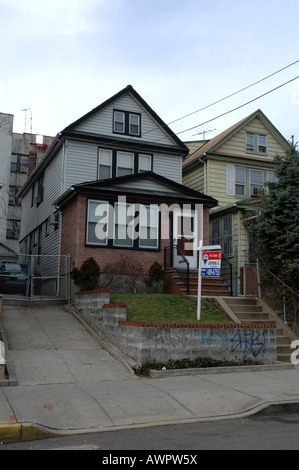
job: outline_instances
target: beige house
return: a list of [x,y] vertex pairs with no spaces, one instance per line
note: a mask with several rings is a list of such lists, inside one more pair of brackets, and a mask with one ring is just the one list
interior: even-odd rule
[[234,296],[243,293],[243,270],[244,264],[250,262],[251,248],[247,228],[248,223],[258,214],[258,201],[267,194],[267,182],[275,180],[274,167],[274,155],[283,154],[291,148],[290,144],[267,118],[260,109],[253,113],[212,139],[198,144],[198,149],[192,152],[183,162],[183,184],[214,198],[218,201],[218,205],[210,210],[210,244],[221,244],[223,254],[232,265]]

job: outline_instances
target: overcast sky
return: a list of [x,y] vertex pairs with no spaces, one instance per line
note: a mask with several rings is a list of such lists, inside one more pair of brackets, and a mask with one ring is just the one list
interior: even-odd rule
[[[14,114],[14,132],[25,132],[25,113],[22,109],[30,108],[27,119],[32,115],[32,132],[47,135],[55,135],[71,123],[125,87],[130,83],[167,124],[190,113],[195,113],[170,125],[183,141],[202,138],[202,132],[206,132],[205,137],[210,138],[259,108],[288,140],[293,136],[299,141],[299,78],[258,100],[218,119],[210,120],[263,94],[299,76],[299,62],[252,87],[200,112],[195,112],[299,60],[299,36],[298,32],[299,0],[59,0],[0,0],[0,112]],[[27,133],[31,129],[28,122]]]

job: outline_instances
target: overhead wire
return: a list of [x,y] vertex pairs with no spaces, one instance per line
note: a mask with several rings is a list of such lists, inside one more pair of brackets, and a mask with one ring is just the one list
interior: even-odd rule
[[239,90],[220,99],[206,106],[181,117],[174,120],[168,123],[168,125],[170,125],[181,120],[200,112],[209,108],[217,104],[246,90],[262,82],[288,68],[294,65],[299,62],[299,59],[295,61],[263,78],[247,86],[242,88]]
[[187,132],[196,128],[200,126],[202,126],[217,119],[233,112],[257,100],[290,83],[294,81],[299,78],[299,76],[297,76],[292,79],[270,90],[247,102],[221,114],[213,118],[196,125],[184,130],[175,133],[178,135]]
[[[289,64],[249,85],[208,105],[198,110],[192,112],[186,115],[180,117],[164,125],[163,127],[167,127],[174,123],[184,119],[192,115],[196,114],[213,106],[254,86],[262,82],[296,64],[299,62],[299,59]],[[280,85],[257,97],[243,104],[217,116],[202,123],[196,125],[189,128],[175,133],[177,135],[187,132],[196,128],[204,125],[217,119],[233,112],[261,98],[274,91],[299,78],[298,76]],[[150,133],[156,131],[156,127],[143,133],[143,136]],[[122,140],[116,139],[112,144],[116,144]],[[153,143],[159,142],[161,139],[150,141]]]

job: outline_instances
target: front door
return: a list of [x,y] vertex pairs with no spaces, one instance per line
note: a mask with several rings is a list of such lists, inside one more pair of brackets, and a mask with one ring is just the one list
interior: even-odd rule
[[197,244],[197,215],[195,211],[188,211],[185,210],[181,211],[175,211],[173,220],[174,246],[173,263],[175,268],[185,269],[186,265],[183,260],[184,256],[188,260],[190,269],[196,269],[198,265],[197,261],[198,257]]

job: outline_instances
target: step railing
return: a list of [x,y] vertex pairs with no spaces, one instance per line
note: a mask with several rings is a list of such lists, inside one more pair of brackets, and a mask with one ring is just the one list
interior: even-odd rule
[[221,262],[221,276],[226,283],[229,287],[231,296],[233,296],[233,266],[224,253],[222,253]]
[[[173,245],[164,248],[164,269],[171,268],[175,269],[177,273],[180,277],[183,282],[186,286],[187,291],[187,295],[189,295],[190,291],[190,265],[188,260],[185,256],[181,250],[178,245]],[[182,272],[175,267],[173,261],[173,254],[174,250],[177,250],[177,253],[180,257],[179,264],[183,264],[183,262],[186,266],[186,279],[182,274]]]
[[257,259],[258,289],[258,297],[262,299],[271,306],[271,307],[283,320],[285,324],[289,324],[292,329],[297,332],[298,328],[299,304],[299,293],[294,291],[293,288],[288,285],[281,279],[270,271],[265,265],[261,257]]

